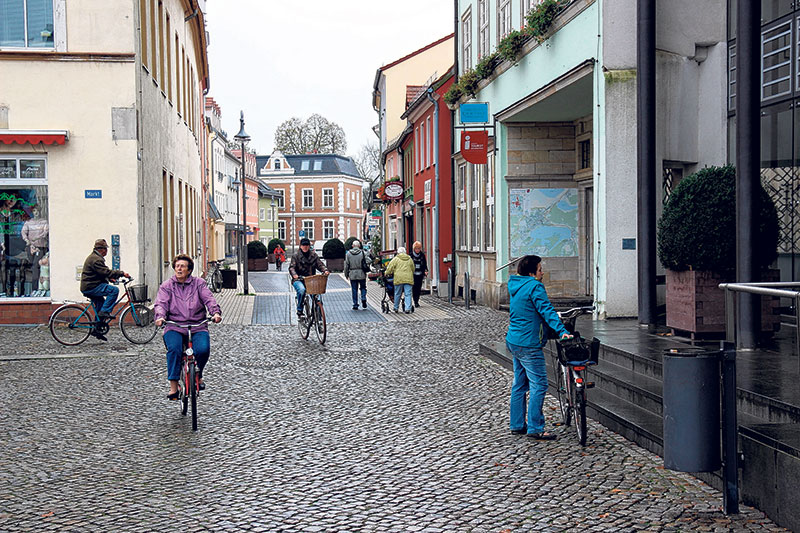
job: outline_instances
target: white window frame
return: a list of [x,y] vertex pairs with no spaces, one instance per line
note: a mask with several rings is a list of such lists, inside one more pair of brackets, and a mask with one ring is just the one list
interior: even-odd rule
[[414,140],[415,149],[414,158],[414,173],[418,173],[420,168],[420,162],[419,164],[420,154],[419,154],[420,150],[418,149],[420,144],[419,140],[420,136],[420,128],[418,125],[416,128],[416,134]]
[[323,219],[322,224],[322,238],[326,241],[335,237],[335,221],[332,219]]
[[461,19],[462,43],[462,72],[472,69],[472,20],[471,5],[465,12]]
[[[334,209],[334,188],[322,188],[322,209]],[[329,206],[327,201],[328,197],[330,201]]]
[[423,118],[420,128],[421,137],[420,138],[420,171],[422,171],[427,167],[426,160],[426,148],[427,142],[425,122]]
[[265,221],[266,219],[266,209],[264,208],[259,208],[259,220],[261,221]]
[[484,232],[483,240],[486,251],[491,252],[495,251],[495,218],[496,214],[495,207],[495,192],[494,169],[494,153],[491,149],[487,155],[485,187],[485,210],[484,215],[486,228]]
[[426,158],[427,166],[429,169],[433,162],[432,152],[433,136],[431,125],[431,118],[429,115],[426,120],[427,124],[427,149]]
[[313,189],[308,188],[304,188],[302,191],[302,208],[307,209],[313,209],[314,207]]
[[316,171],[321,171],[322,169],[322,160],[314,160],[313,166],[313,170]]
[[27,0],[23,0],[23,36],[24,44],[21,46],[0,46],[0,50],[52,50],[66,52],[66,0],[53,0],[52,5],[52,26],[53,24],[52,35],[53,41],[51,46],[28,46],[27,39],[27,29],[28,19]]
[[491,0],[478,0],[478,23],[479,31],[478,54],[478,60],[490,54],[490,46],[489,1]]
[[305,237],[312,241],[314,240],[314,219],[302,219],[301,229],[305,232]]
[[522,0],[520,4],[521,6],[521,26],[523,29],[526,25],[526,18],[529,12],[537,6],[542,3],[543,0]]
[[512,29],[511,0],[497,0],[497,41],[498,45],[503,38],[510,33]]
[[280,208],[284,208],[285,206],[284,198],[285,194],[285,191],[281,189],[275,189],[280,193],[282,193],[277,198],[277,207]]
[[286,240],[286,221],[284,220],[281,220],[277,221],[277,230],[278,234],[277,237],[281,240],[285,242]]

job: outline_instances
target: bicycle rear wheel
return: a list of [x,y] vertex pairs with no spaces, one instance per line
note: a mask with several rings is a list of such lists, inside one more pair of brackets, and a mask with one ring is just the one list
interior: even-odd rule
[[190,364],[188,376],[187,378],[191,403],[192,428],[195,432],[197,429],[197,387],[196,364]]
[[56,341],[64,345],[71,346],[77,345],[85,341],[94,327],[94,323],[87,308],[77,304],[70,304],[59,307],[51,316],[49,322],[49,327],[51,334]]
[[124,336],[131,342],[135,344],[145,344],[151,341],[155,337],[157,330],[155,323],[153,311],[143,304],[137,303],[128,306],[121,315],[119,321],[120,328]]
[[573,386],[573,402],[575,413],[575,426],[579,442],[581,446],[585,446],[587,437],[586,403],[585,388]]
[[303,339],[307,339],[309,335],[313,319],[311,312],[311,308],[309,302],[309,297],[305,296],[303,304],[304,310],[304,319],[298,318],[298,327],[300,334]]
[[315,298],[313,310],[314,308],[315,317],[314,321],[316,335],[320,344],[325,344],[327,334],[326,319],[323,305],[320,299]]
[[562,421],[565,426],[569,426],[571,419],[571,410],[569,402],[568,393],[569,389],[567,376],[568,376],[567,368],[560,364],[558,358],[554,358],[554,364],[556,379],[556,387],[557,397],[559,404]]
[[221,272],[218,267],[214,271],[212,279],[212,291],[217,293],[221,291],[223,284],[223,280]]

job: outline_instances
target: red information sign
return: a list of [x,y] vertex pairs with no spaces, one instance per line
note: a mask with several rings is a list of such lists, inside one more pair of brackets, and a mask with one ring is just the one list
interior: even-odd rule
[[465,160],[474,164],[487,164],[488,131],[461,131],[461,153]]

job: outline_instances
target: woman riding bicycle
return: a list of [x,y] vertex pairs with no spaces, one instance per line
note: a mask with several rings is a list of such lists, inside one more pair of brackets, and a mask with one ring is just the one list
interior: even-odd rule
[[[203,321],[208,314],[213,315],[212,320],[216,323],[221,322],[221,309],[204,280],[191,276],[195,262],[187,255],[179,254],[171,261],[175,275],[163,283],[159,288],[154,307],[156,324],[159,328],[167,320],[183,324],[194,324]],[[178,382],[180,376],[183,347],[188,338],[187,330],[173,324],[167,324],[163,337],[167,352],[167,364],[169,387],[168,399],[175,400],[179,399]],[[210,340],[206,324],[192,329],[192,337],[194,354],[197,364],[200,390],[205,390],[205,385],[202,379],[203,369],[208,360],[210,352]]]
[[[571,337],[552,306],[541,281],[543,274],[541,258],[534,255],[527,255],[520,260],[517,267],[517,275],[510,276],[508,286],[510,297],[510,323],[506,338],[507,349],[513,354],[514,380],[512,386],[510,401],[510,429],[513,434],[524,434],[538,440],[555,440],[556,436],[544,431],[543,403],[548,384],[543,348],[548,339],[546,333],[545,323],[551,327],[562,339]],[[526,421],[525,394],[530,390]]]

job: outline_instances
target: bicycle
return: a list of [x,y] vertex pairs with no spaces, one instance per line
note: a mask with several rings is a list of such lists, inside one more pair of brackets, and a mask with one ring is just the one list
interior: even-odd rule
[[212,319],[209,317],[200,322],[195,324],[182,324],[167,320],[163,322],[187,328],[188,332],[188,337],[182,357],[181,373],[178,384],[179,398],[179,404],[181,408],[181,413],[184,417],[187,413],[190,400],[191,402],[192,429],[196,432],[198,425],[197,400],[200,393],[200,379],[194,355],[192,340],[192,328],[196,328],[206,324]]
[[557,397],[564,426],[570,426],[574,414],[575,428],[580,445],[585,447],[587,438],[586,397],[586,390],[594,387],[594,383],[586,379],[589,366],[597,364],[600,340],[594,337],[589,343],[575,331],[575,322],[578,316],[593,312],[594,306],[573,308],[558,313],[565,327],[574,338],[568,339],[554,339],[556,349],[553,355],[553,366],[555,370],[555,380]]
[[208,268],[206,272],[205,280],[209,289],[214,293],[219,293],[222,289],[223,281],[220,268],[222,261],[208,261]]
[[103,335],[108,332],[110,322],[119,316],[119,326],[124,337],[134,344],[146,344],[155,337],[156,331],[153,310],[144,303],[148,302],[146,285],[129,286],[133,278],[120,277],[124,287],[121,297],[114,303],[114,308],[125,300],[125,304],[114,312],[106,320],[98,318],[98,310],[94,301],[90,299],[90,304],[82,304],[75,302],[65,303],[53,312],[49,320],[49,329],[54,339],[63,345],[72,346],[78,345],[85,341],[93,331]]
[[306,286],[306,290],[302,306],[304,310],[304,314],[303,318],[298,318],[298,328],[303,339],[307,339],[310,333],[311,328],[313,327],[320,344],[324,344],[327,336],[327,330],[325,312],[321,298],[321,294],[325,293],[327,281],[327,276],[323,275],[315,275],[311,276],[299,276],[298,280],[303,282]]

